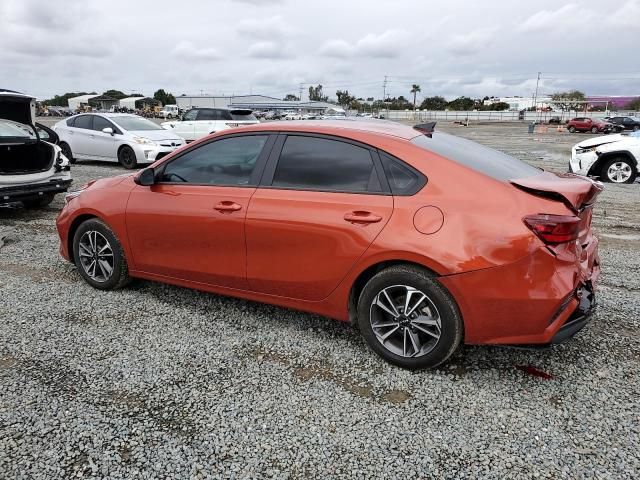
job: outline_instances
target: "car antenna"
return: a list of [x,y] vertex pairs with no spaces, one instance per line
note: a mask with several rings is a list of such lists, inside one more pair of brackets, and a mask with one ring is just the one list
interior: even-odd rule
[[413,128],[418,131],[431,138],[433,133],[435,129],[435,126],[437,122],[433,121],[435,122],[429,122],[422,124],[415,125]]

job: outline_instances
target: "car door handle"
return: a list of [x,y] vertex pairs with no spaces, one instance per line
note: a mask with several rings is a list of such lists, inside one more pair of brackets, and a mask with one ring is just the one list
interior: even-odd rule
[[242,209],[241,205],[231,201],[222,201],[217,204],[214,208],[216,210],[220,212],[233,212],[238,211]]
[[382,217],[367,211],[352,211],[354,212],[349,212],[344,215],[344,220],[355,224],[364,223],[376,223],[381,221]]

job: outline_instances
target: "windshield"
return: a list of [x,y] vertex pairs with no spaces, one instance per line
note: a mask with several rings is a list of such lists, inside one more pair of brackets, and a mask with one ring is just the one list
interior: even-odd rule
[[250,110],[248,111],[236,110],[238,111],[231,111],[230,114],[231,114],[232,120],[241,121],[257,121],[257,119]]
[[21,123],[15,122],[5,119],[0,119],[0,138],[20,138],[31,139],[35,140],[37,138],[33,129],[29,126]]
[[534,176],[543,172],[539,169],[501,152],[462,138],[439,132],[434,132],[431,139],[425,135],[420,135],[410,141],[424,149],[449,159],[498,180],[504,181]]
[[126,117],[110,117],[110,120],[120,127],[124,130],[129,131],[139,131],[162,130],[161,126],[149,120],[139,117]]

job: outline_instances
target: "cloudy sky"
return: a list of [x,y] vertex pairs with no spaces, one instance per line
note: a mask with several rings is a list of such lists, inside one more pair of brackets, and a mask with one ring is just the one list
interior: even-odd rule
[[103,91],[110,88],[152,94],[158,87],[179,94],[234,94],[259,93],[278,97],[298,92],[299,84],[323,84],[326,93],[334,97],[336,89],[347,89],[357,96],[381,98],[384,75],[388,76],[387,94],[408,96],[412,83],[421,84],[422,96],[532,95],[538,70],[542,72],[541,94],[577,87],[589,94],[640,95],[639,30],[640,0],[533,1],[491,0],[472,2],[460,0],[325,0],[321,2],[294,0],[110,0],[106,2],[79,0],[0,0],[0,87],[27,92],[42,99],[69,91]]

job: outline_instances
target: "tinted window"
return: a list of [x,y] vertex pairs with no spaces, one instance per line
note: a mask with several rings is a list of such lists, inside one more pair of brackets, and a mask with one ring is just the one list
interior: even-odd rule
[[198,113],[198,110],[193,109],[184,114],[183,119],[183,120],[188,121],[190,121],[195,120]]
[[68,119],[67,118],[66,123],[67,125],[72,127],[74,126],[75,118],[76,117],[72,117]]
[[268,138],[266,135],[254,135],[223,139],[200,146],[186,153],[167,165],[161,177],[161,181],[170,182],[181,182],[210,185],[248,185],[257,160]]
[[197,120],[202,120],[215,121],[223,119],[221,115],[219,110],[213,109],[202,109],[198,111]]
[[316,190],[345,191],[353,192],[382,191],[379,182],[369,150],[358,146],[335,140],[319,138],[296,136],[289,136],[284,145],[275,171],[272,186]]
[[94,116],[93,123],[93,130],[98,131],[102,131],[102,129],[107,128],[114,128],[113,124],[104,118],[99,116]]
[[435,131],[430,139],[427,135],[421,135],[411,140],[415,144],[427,150],[454,161],[481,173],[502,181],[528,177],[540,174],[542,171],[510,156],[498,151],[459,137]]
[[383,165],[392,193],[396,195],[413,195],[423,187],[426,182],[426,178],[421,174],[402,162],[382,152],[380,154]]
[[229,112],[230,116],[230,119],[238,121],[257,121],[257,119],[251,110],[233,110]]
[[90,129],[91,127],[91,116],[89,115],[83,115],[75,118],[74,127],[77,128]]

